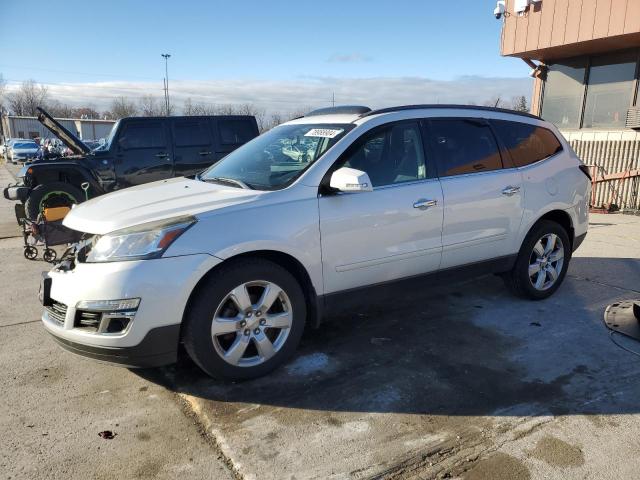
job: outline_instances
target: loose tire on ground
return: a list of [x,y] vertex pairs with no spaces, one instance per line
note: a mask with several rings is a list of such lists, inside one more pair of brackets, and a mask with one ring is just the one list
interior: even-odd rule
[[[534,300],[540,300],[550,297],[559,287],[563,281],[567,271],[572,251],[569,236],[565,229],[558,223],[547,220],[540,220],[531,230],[524,239],[515,264],[511,271],[503,275],[504,282],[510,290],[517,296]],[[562,247],[554,258],[558,257],[562,250],[562,266],[558,270],[556,279],[551,285],[543,290],[536,288],[530,276],[530,267],[535,261],[535,255],[534,248],[538,242],[546,236],[555,236],[561,241]],[[550,275],[546,280],[550,282]]]
[[[291,357],[298,345],[303,332],[306,319],[306,304],[303,290],[293,275],[276,263],[261,259],[241,259],[222,266],[199,286],[192,299],[185,317],[182,329],[182,337],[185,348],[189,355],[200,368],[212,377],[228,379],[247,379],[264,375],[278,367]],[[279,305],[282,310],[286,303],[290,313],[287,320],[290,324],[286,337],[275,354],[259,364],[243,366],[233,365],[223,358],[219,342],[214,346],[212,329],[221,309],[229,300],[229,294],[239,287],[254,283],[268,283],[279,287],[284,294],[277,299],[273,305]],[[247,338],[259,357],[261,353],[252,334],[254,327],[259,331],[261,324],[252,325],[257,314],[250,320],[239,308],[237,312],[232,309],[230,315],[240,322],[245,318],[249,320]],[[222,335],[223,339],[232,344],[243,339],[243,327],[230,327],[241,329]],[[274,335],[285,331],[276,327],[270,331],[268,327],[263,330],[264,334]],[[261,303],[252,298],[246,313]],[[275,314],[270,309],[264,312],[265,318],[270,318]],[[250,356],[250,346],[244,355]],[[244,361],[251,359],[242,357]],[[276,338],[273,345],[278,343]],[[286,302],[281,302],[282,297]]]
[[63,206],[67,206],[84,201],[85,195],[80,189],[70,184],[63,182],[53,182],[39,185],[31,191],[25,203],[25,212],[28,218],[35,221],[46,204],[51,203],[47,206]]

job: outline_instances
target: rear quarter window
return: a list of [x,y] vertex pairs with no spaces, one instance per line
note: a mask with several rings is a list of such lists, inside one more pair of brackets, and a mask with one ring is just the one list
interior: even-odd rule
[[492,123],[496,132],[509,152],[512,160],[516,167],[522,167],[545,159],[563,150],[560,142],[553,132],[545,128],[530,124],[509,121],[495,120]]

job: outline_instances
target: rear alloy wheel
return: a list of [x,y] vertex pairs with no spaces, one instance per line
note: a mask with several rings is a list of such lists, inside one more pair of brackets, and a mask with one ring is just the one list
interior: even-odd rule
[[184,345],[191,358],[210,376],[231,379],[246,379],[266,374],[284,362],[293,354],[303,332],[306,313],[306,306],[303,292],[295,278],[285,269],[269,261],[258,259],[248,259],[235,262],[213,274],[198,290],[186,316],[183,334]]
[[561,239],[555,233],[550,233],[545,235],[535,244],[530,256],[529,267],[529,279],[534,288],[539,291],[544,291],[552,287],[558,279],[563,269],[564,261],[564,246]]
[[547,298],[557,290],[565,277],[571,255],[570,241],[567,233],[561,225],[553,221],[543,220],[534,226],[524,240],[512,271],[503,276],[506,284],[516,295],[536,300]]

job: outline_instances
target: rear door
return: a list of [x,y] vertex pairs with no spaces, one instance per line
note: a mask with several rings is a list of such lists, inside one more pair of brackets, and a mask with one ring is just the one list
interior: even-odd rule
[[216,154],[216,161],[222,158],[240,146],[258,136],[259,134],[255,118],[251,117],[216,117],[215,122],[218,140],[218,146]]
[[484,119],[470,118],[445,118],[430,120],[428,126],[429,151],[436,161],[444,198],[444,207],[442,269],[508,256],[518,251],[517,236],[524,211],[521,173],[512,168],[504,168],[501,149],[490,125]]
[[116,150],[115,161],[115,168],[118,187],[121,188],[173,177],[173,164],[166,126],[164,121],[160,119],[153,120],[134,120],[125,124],[119,134]]
[[173,138],[174,152],[174,176],[188,176],[193,175],[207,168],[215,162],[215,146],[212,129],[210,127],[210,119],[206,117],[194,117],[190,118],[179,118],[171,119],[171,125]]

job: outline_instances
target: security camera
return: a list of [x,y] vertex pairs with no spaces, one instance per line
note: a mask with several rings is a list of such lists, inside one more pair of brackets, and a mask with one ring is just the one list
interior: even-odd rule
[[499,20],[505,14],[506,10],[506,5],[504,0],[498,0],[497,3],[496,7],[494,10],[494,14],[495,18]]

